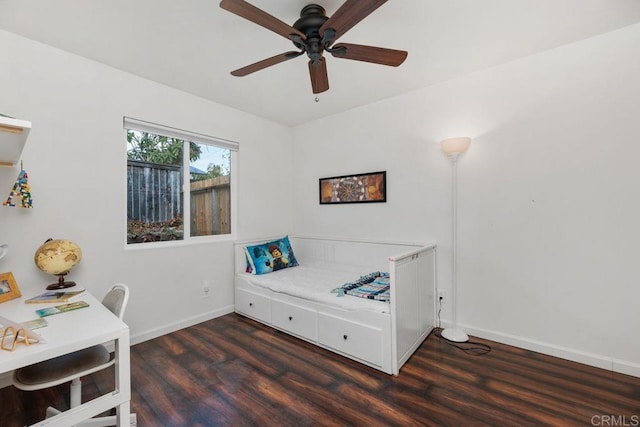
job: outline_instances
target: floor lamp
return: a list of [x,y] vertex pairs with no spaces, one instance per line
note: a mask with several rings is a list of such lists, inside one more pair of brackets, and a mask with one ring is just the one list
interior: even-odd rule
[[459,155],[465,152],[470,144],[471,138],[462,137],[445,139],[441,143],[441,148],[448,156],[452,162],[452,224],[451,245],[452,249],[451,262],[451,272],[452,282],[451,296],[453,315],[453,323],[451,328],[444,329],[441,334],[445,339],[455,342],[465,342],[469,340],[468,335],[457,327],[457,304],[456,300],[457,282],[457,162]]

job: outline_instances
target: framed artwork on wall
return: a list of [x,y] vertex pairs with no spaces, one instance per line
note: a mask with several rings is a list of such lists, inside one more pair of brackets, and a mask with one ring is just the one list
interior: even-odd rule
[[325,204],[364,203],[375,203],[386,202],[386,171],[339,176],[319,179],[319,204]]
[[12,273],[9,272],[0,274],[0,303],[14,299],[20,297],[21,293],[16,282]]

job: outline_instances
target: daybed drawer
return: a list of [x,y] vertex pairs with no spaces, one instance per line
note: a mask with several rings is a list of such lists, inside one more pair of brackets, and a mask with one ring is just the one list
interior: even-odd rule
[[313,341],[317,341],[316,314],[315,310],[300,306],[273,299],[272,302],[272,324],[277,327],[292,333],[303,337]]
[[268,323],[271,323],[270,298],[266,296],[240,289],[236,289],[235,311]]
[[352,322],[342,318],[322,313],[318,313],[318,341],[322,344],[379,366],[383,363],[383,335],[381,329],[376,328]]

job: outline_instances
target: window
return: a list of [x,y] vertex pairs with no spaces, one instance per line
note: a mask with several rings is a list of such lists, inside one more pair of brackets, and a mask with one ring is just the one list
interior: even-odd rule
[[127,244],[198,239],[208,236],[233,235],[235,226],[234,214],[235,210],[234,174],[238,144],[233,142],[125,117],[124,121],[127,143]]

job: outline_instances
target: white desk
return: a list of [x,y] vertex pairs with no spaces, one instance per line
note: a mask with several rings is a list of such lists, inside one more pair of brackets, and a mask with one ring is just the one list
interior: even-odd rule
[[[116,406],[118,426],[128,426],[130,422],[130,400],[131,396],[130,381],[129,327],[90,294],[86,293],[72,300],[86,300],[90,307],[46,317],[49,326],[34,330],[47,341],[30,345],[18,344],[13,352],[0,350],[0,374],[98,344],[115,340],[115,390],[55,416],[35,424],[35,426],[58,426],[65,427],[93,417]],[[0,315],[17,322],[22,322],[37,318],[34,310],[57,304],[24,304],[25,296],[17,299],[0,304]]]

